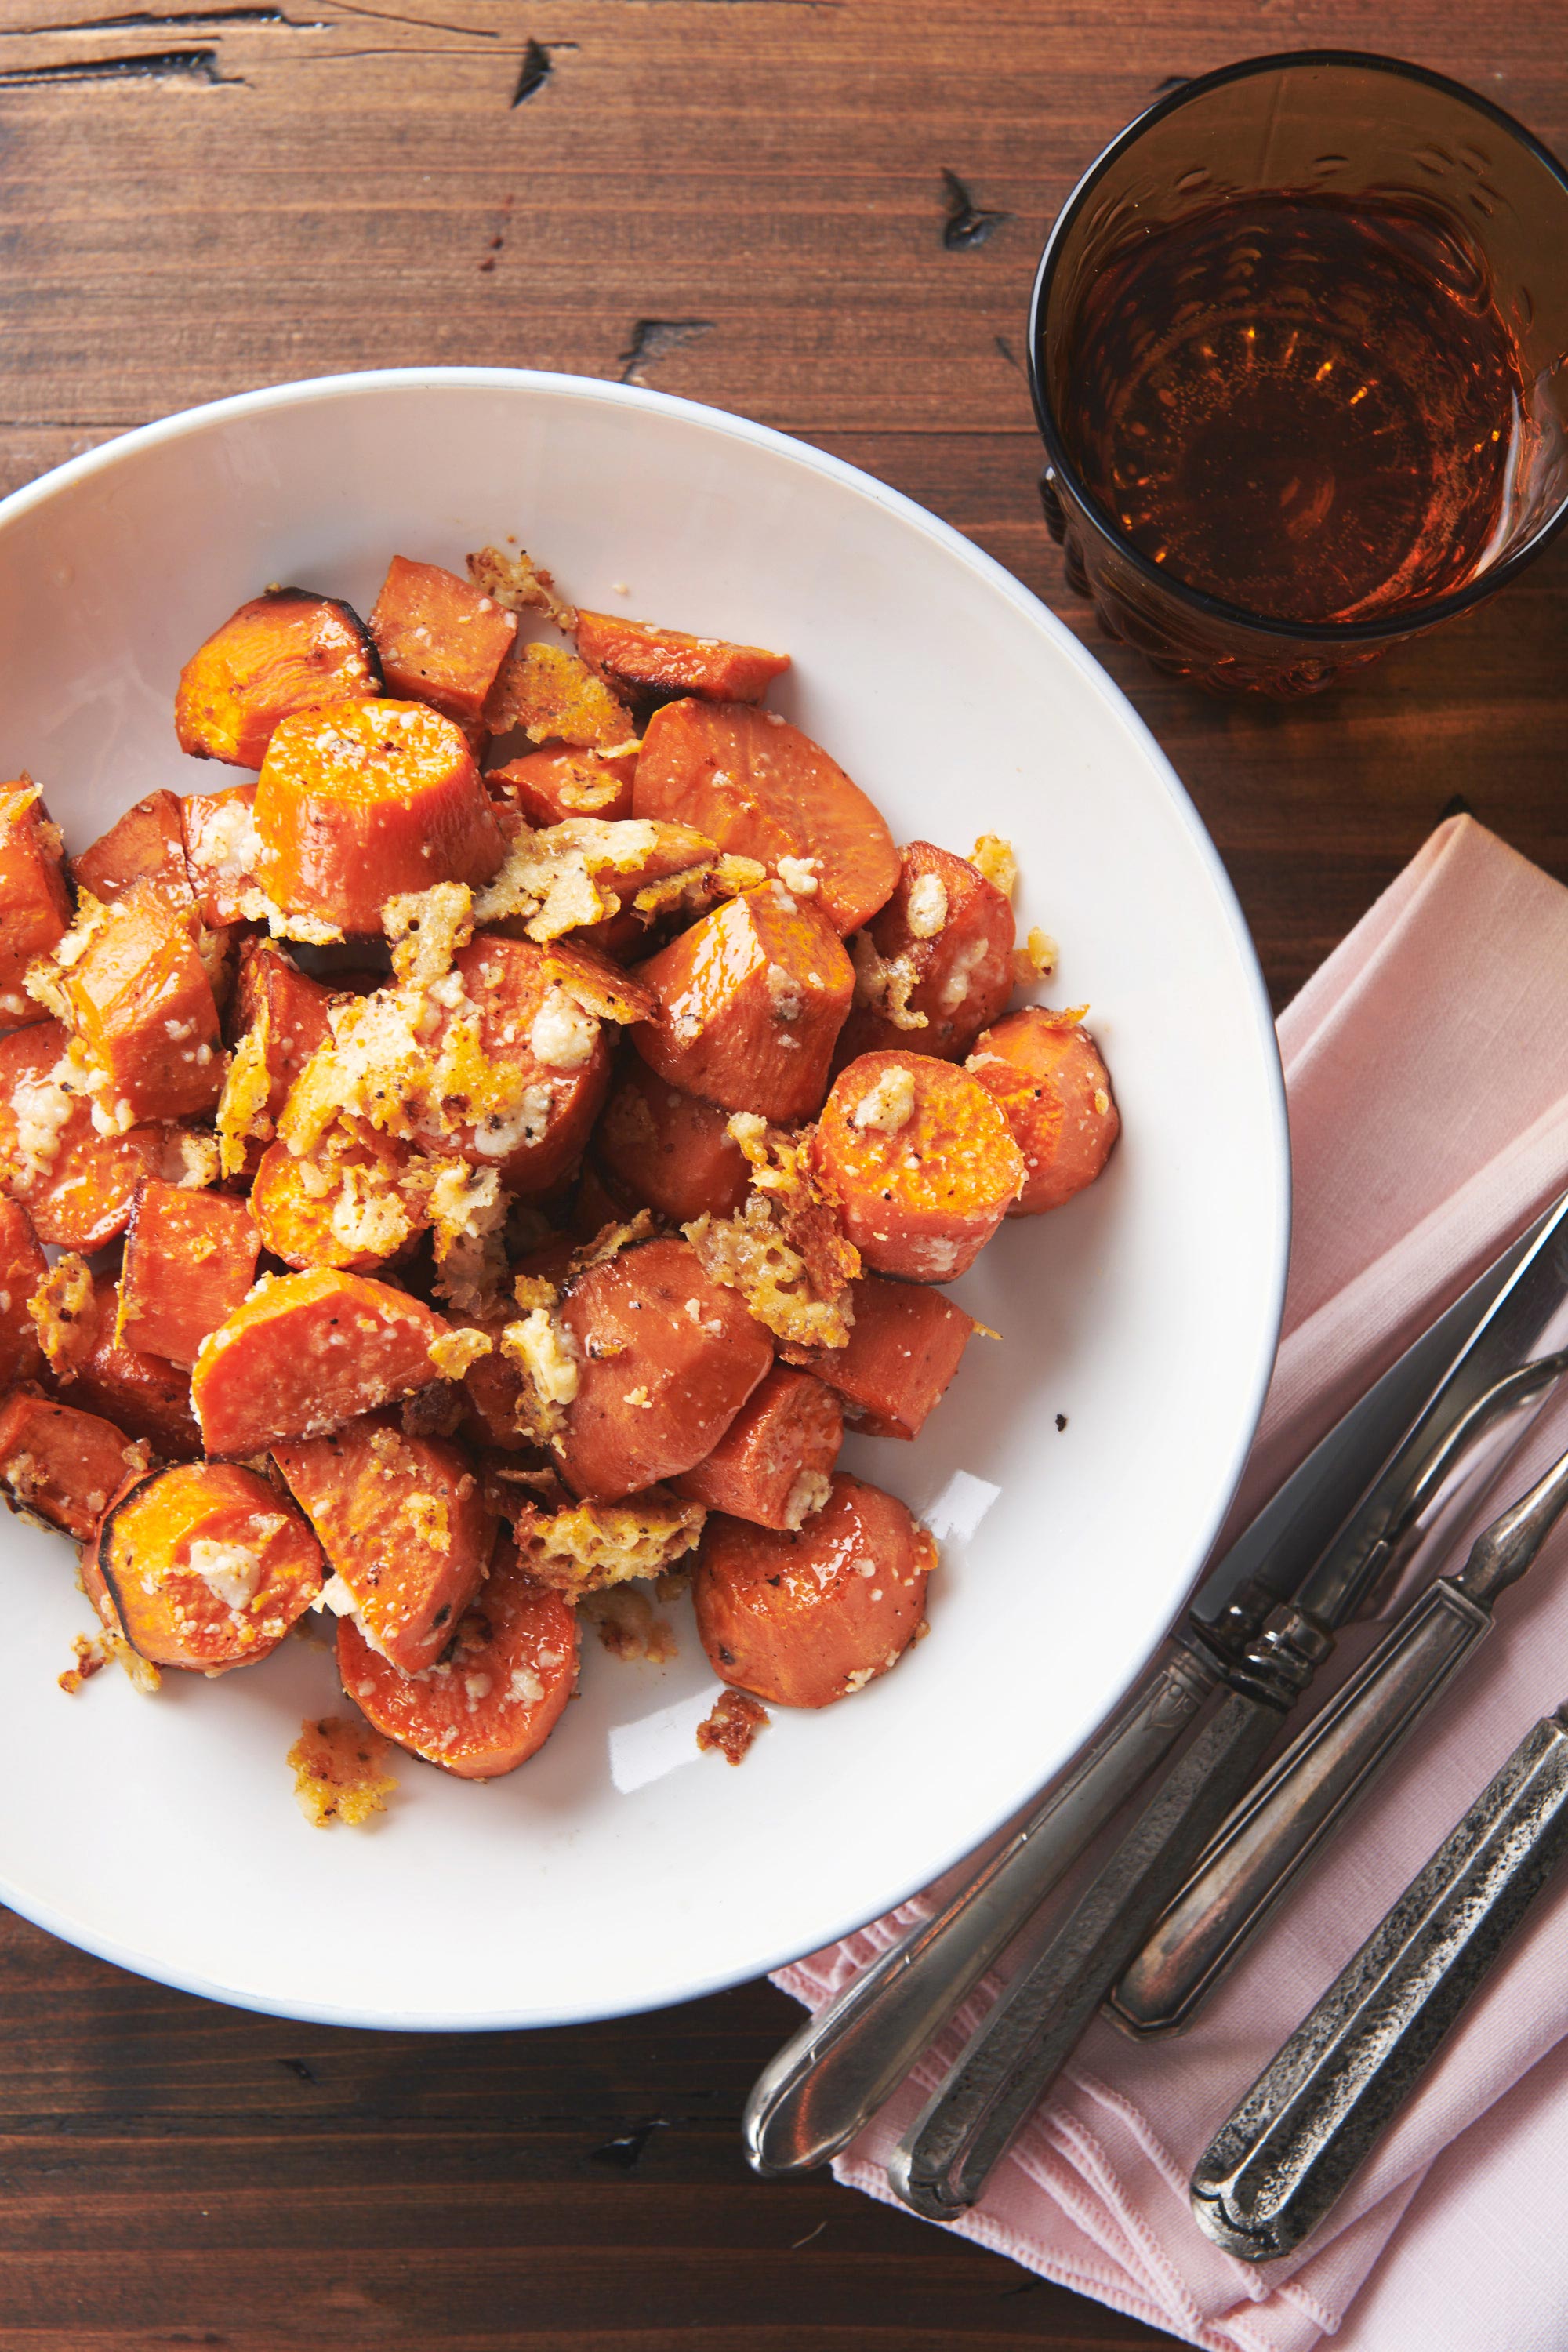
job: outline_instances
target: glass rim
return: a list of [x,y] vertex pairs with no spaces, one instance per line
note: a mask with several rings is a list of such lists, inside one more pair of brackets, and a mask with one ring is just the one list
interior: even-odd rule
[[1264,72],[1329,67],[1379,72],[1434,88],[1494,124],[1522,146],[1568,195],[1568,167],[1519,120],[1465,84],[1426,68],[1374,52],[1324,48],[1290,50],[1246,58],[1190,79],[1139,112],[1097,155],[1065,199],[1047,235],[1037,268],[1028,310],[1027,376],[1037,427],[1052,467],[1126,562],[1150,583],[1204,617],[1270,637],[1331,647],[1397,639],[1469,608],[1495,593],[1539,555],[1568,521],[1568,491],[1525,541],[1501,562],[1455,591],[1408,604],[1394,615],[1357,622],[1287,622],[1230,604],[1163,571],[1135,547],[1089,489],[1067,450],[1044,383],[1040,363],[1045,316],[1063,245],[1089,196],[1114,163],[1152,127],[1203,95]]

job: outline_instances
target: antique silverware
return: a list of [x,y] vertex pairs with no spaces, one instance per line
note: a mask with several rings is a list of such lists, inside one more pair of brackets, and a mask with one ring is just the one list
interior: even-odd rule
[[1219,1652],[1299,1584],[1342,1523],[1345,1496],[1363,1495],[1364,1543],[1386,1543],[1390,1515],[1381,1479],[1367,1492],[1381,1465],[1406,1486],[1412,1419],[1424,1435],[1423,1462],[1530,1346],[1568,1292],[1568,1195],[1501,1255],[1341,1421],[1228,1551],[1200,1588],[1187,1618],[1124,1705],[1017,1830],[975,1866],[931,1919],[919,1923],[801,2028],[758,2077],[742,2127],[750,2162],[764,2177],[794,2174],[828,2161],[886,2101],[975,1984],[1023,1929],[1089,1843],[1173,1749],[1221,1680]]
[[895,2152],[889,2169],[894,2189],[915,2210],[940,2220],[973,2203],[1000,2158],[1247,1787],[1293,1704],[1332,1648],[1334,1630],[1374,1605],[1416,1538],[1422,1505],[1454,1467],[1455,1444],[1472,1446],[1500,1412],[1515,1412],[1520,1399],[1508,1381],[1563,1302],[1565,1196],[1540,1223],[1532,1244],[1448,1377],[1310,1574],[1285,1601],[1257,1583],[1239,1591],[1218,1622],[1202,1630],[1221,1692],[1208,1717],[1037,1958],[1008,1985]]
[[[1422,2074],[1441,2042],[1568,1847],[1568,1706],[1536,1724],[1222,2126],[1192,2177],[1194,2216],[1209,2238],[1245,2261],[1262,2262],[1293,2252],[1325,2218]],[[1563,1504],[1560,1464],[1558,1490],[1542,1500],[1547,1525]]]
[[[1337,1695],[1274,1761],[1230,1817],[1118,1984],[1109,2003],[1119,2022],[1145,2036],[1186,2023],[1308,1860],[1319,1851],[1492,1624],[1495,1601],[1531,1565],[1540,1540],[1536,1514],[1552,1480],[1568,1496],[1568,1464],[1559,1464],[1528,1497],[1480,1534],[1458,1575],[1441,1577],[1415,1601]],[[1543,1393],[1568,1367],[1568,1352],[1542,1359],[1511,1377],[1522,1402],[1536,1381]]]

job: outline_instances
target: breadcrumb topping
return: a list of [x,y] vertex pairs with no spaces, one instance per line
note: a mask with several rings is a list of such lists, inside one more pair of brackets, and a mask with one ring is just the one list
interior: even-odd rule
[[324,1827],[336,1821],[349,1827],[361,1827],[384,1808],[386,1798],[396,1789],[396,1780],[383,1769],[390,1754],[390,1743],[363,1722],[338,1717],[306,1721],[287,1759],[295,1774],[295,1797],[310,1823]]

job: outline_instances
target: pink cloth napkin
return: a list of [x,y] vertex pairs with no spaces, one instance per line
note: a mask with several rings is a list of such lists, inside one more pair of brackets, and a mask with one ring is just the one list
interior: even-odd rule
[[[1568,1877],[1547,1892],[1382,2147],[1303,2255],[1255,2269],[1215,2249],[1189,2216],[1185,2184],[1217,2125],[1534,1719],[1568,1698],[1568,1523],[1563,1524],[1461,1678],[1194,2023],[1181,2038],[1141,2046],[1099,2021],[959,2231],[1036,2271],[1215,2352],[1307,2352],[1327,2333],[1355,2352],[1559,2352],[1568,2336],[1568,2234],[1562,2230],[1562,2177],[1568,2152]],[[1371,1381],[1568,1181],[1568,892],[1469,819],[1446,823],[1279,1019],[1297,1181],[1295,1227],[1282,1343],[1258,1435],[1231,1517],[1239,1528]],[[838,2178],[890,2201],[885,2159],[964,2037],[954,2032],[836,2163]],[[916,1903],[779,1973],[776,1982],[815,2008],[929,1906]],[[1544,1412],[1471,1523],[1481,1524],[1568,1446],[1568,1394]],[[1347,1636],[1321,1697],[1369,1644]],[[987,1987],[963,2014],[964,2032],[994,1996]]]

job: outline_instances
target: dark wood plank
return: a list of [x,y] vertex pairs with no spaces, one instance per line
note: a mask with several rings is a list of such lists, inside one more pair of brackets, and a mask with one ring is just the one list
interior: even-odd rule
[[[1103,642],[1065,585],[1034,501],[1037,453],[1020,364],[1026,292],[1047,224],[1083,163],[1161,82],[1254,49],[1370,39],[1343,0],[1293,0],[1284,8],[1198,0],[952,0],[940,11],[865,0],[40,0],[0,14],[0,491],[149,416],[251,385],[341,368],[453,362],[535,365],[645,382],[761,416],[864,466],[948,518],[1041,593],[1127,690],[1192,790],[1235,878],[1279,1001],[1299,985],[1457,797],[1552,870],[1567,877],[1568,546],[1503,600],[1327,698],[1286,708],[1206,703]],[[949,2352],[949,2347],[1131,2347],[1170,2340],[830,2183],[757,2184],[741,2163],[736,2126],[746,2086],[797,2012],[763,1984],[658,2016],[550,2034],[429,2039],[331,2032],[226,2011],[130,1978],[0,1917],[0,2347],[54,2352],[205,2343],[236,2351],[742,2352]],[[1386,0],[1375,42],[1468,79],[1568,146],[1568,80],[1552,0]],[[994,220],[983,238],[950,247],[948,172]]]

